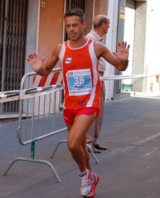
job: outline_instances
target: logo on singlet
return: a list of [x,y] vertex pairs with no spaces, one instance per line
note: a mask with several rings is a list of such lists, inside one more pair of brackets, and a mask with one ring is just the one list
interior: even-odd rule
[[86,101],[78,101],[78,104],[83,105],[87,104],[86,103]]
[[72,58],[71,57],[67,57],[65,61],[66,64],[70,64],[72,62]]

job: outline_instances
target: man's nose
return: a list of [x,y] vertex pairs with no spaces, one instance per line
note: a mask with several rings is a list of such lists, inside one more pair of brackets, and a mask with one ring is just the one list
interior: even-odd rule
[[74,27],[72,26],[70,26],[70,31],[73,31],[74,29]]

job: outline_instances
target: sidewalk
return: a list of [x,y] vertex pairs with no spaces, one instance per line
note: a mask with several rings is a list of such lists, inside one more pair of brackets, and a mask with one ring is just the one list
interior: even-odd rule
[[[91,156],[91,163],[94,171],[99,174],[101,179],[97,189],[97,194],[96,198],[160,198],[160,112],[160,97],[150,98],[127,97],[119,100],[111,101],[106,102],[104,120],[101,134],[99,140],[100,143],[107,146],[108,150],[96,155],[100,163],[97,165]],[[36,163],[17,161],[8,172],[6,176],[2,176],[11,162],[18,157],[30,158],[30,147],[20,145],[16,137],[18,122],[0,124],[0,198],[80,198],[79,191],[79,181],[76,163],[72,159],[68,150],[66,143],[62,143],[59,147],[53,159],[49,158],[57,142],[67,137],[67,131],[43,140],[36,143],[36,158],[46,160],[52,163],[61,178],[61,183],[58,183],[54,175],[51,170],[47,165]]]

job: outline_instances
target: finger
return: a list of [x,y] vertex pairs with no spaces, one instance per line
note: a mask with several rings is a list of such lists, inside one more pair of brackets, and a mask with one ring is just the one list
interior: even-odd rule
[[127,46],[127,51],[129,51],[130,47],[130,45]]
[[33,54],[32,53],[28,55],[28,57],[30,60],[33,59]]
[[118,42],[118,47],[121,47],[121,42]]
[[35,52],[30,54],[29,54],[27,58],[31,61],[32,60],[36,58],[37,58],[37,56]]
[[33,56],[35,58],[37,58],[37,55],[34,51]]
[[31,59],[31,54],[28,54],[27,59],[27,61],[30,61]]
[[127,42],[123,41],[122,44],[123,48],[126,48],[127,44]]

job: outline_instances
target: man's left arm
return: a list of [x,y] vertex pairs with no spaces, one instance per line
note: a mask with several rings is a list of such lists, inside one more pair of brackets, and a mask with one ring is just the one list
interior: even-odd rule
[[130,45],[127,45],[127,43],[122,41],[118,43],[118,49],[117,53],[113,52],[113,53],[109,51],[109,49],[104,45],[97,43],[95,43],[95,52],[98,58],[103,57],[103,58],[117,69],[120,71],[125,71],[128,66],[128,62],[129,52]]

